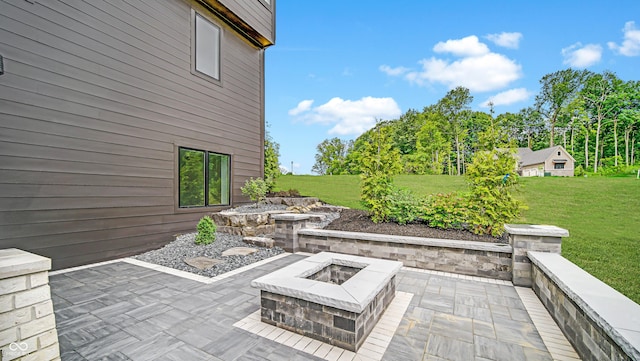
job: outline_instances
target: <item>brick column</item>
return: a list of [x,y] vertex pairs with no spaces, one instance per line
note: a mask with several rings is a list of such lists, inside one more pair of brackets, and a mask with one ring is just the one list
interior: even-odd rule
[[531,287],[533,283],[532,278],[532,266],[527,254],[528,251],[533,251],[555,253],[561,254],[561,247],[562,237],[569,237],[568,230],[554,226],[546,225],[505,224],[505,229],[509,236],[509,243],[513,247],[512,264],[512,270],[513,274],[512,281],[515,286]]
[[299,248],[298,239],[298,231],[301,229],[306,227],[307,221],[311,218],[309,215],[301,214],[280,214],[272,216],[275,221],[275,234],[274,239],[275,245],[284,249],[285,251],[293,253],[298,252]]
[[1,360],[8,361],[16,359],[25,360],[60,360],[60,354],[55,319],[48,280],[48,271],[51,267],[51,259],[13,248],[0,250],[0,344]]

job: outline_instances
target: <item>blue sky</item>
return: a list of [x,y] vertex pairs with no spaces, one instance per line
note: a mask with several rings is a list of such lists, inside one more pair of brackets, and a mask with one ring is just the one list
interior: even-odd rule
[[311,174],[317,144],[328,138],[354,139],[375,124],[375,119],[396,119],[411,108],[419,110],[438,101],[453,87],[462,86],[469,88],[474,98],[472,109],[488,111],[487,102],[493,101],[496,114],[517,111],[532,104],[539,89],[539,80],[546,74],[570,67],[600,72],[606,70],[614,71],[622,80],[640,80],[640,1],[435,1],[403,0],[397,1],[329,0],[321,1],[279,0],[276,5],[276,45],[266,50],[266,119],[269,133],[280,146],[280,164],[296,174]]

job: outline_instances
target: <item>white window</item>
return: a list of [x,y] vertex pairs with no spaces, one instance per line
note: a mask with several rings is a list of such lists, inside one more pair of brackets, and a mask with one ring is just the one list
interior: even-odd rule
[[220,80],[220,28],[209,21],[200,15],[196,13],[195,18],[195,70],[203,74],[205,74],[217,80]]

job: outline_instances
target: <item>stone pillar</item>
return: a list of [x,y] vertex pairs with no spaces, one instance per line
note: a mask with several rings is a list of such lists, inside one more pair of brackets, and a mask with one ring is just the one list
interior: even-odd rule
[[509,242],[513,249],[512,260],[512,281],[515,286],[531,287],[533,283],[531,262],[527,254],[528,251],[533,251],[555,253],[561,254],[561,247],[562,237],[569,237],[568,230],[554,226],[546,225],[505,224],[505,229],[509,236]]
[[17,359],[22,360],[60,360],[60,354],[55,319],[48,280],[48,272],[51,268],[51,259],[17,249],[0,249],[0,344],[1,360],[8,361]]
[[298,252],[299,248],[298,239],[298,231],[301,229],[306,227],[307,221],[311,218],[309,215],[301,214],[281,214],[272,216],[275,221],[275,235],[274,237],[275,245],[284,249],[285,251],[293,253]]

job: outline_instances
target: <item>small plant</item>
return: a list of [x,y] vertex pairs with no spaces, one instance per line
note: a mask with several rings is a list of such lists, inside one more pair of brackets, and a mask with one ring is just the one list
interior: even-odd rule
[[389,196],[389,218],[399,224],[405,224],[416,221],[420,215],[419,200],[417,196],[409,189],[403,188],[392,187],[392,190]]
[[422,214],[423,220],[431,227],[443,229],[462,229],[468,220],[469,214],[469,201],[464,197],[455,192],[445,194],[439,193],[428,197],[423,207]]
[[208,245],[214,242],[216,237],[215,233],[217,228],[213,220],[208,216],[203,216],[198,223],[197,228],[198,233],[197,233],[195,241],[196,244]]
[[261,178],[251,178],[246,181],[244,186],[241,189],[242,194],[250,198],[254,202],[259,203],[264,200],[268,191],[268,186],[266,182]]

